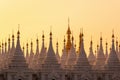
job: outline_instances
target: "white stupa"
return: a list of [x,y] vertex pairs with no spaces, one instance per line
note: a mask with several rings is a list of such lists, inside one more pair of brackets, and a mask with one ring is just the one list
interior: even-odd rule
[[11,62],[6,70],[5,68],[4,70],[5,74],[7,71],[7,80],[32,80],[32,72],[28,67],[28,63],[27,65],[22,49],[21,51],[20,40],[20,33],[18,30],[17,37],[17,42],[15,52],[14,51],[13,56]]
[[84,49],[83,35],[83,33],[80,34],[82,34],[81,37],[80,51],[78,57],[78,58],[74,67],[74,70],[77,72],[82,71],[86,71],[91,70],[91,67],[87,58],[86,53]]
[[96,58],[93,52],[93,43],[91,39],[90,44],[89,52],[88,59],[88,60],[90,64],[90,65],[94,65]]
[[54,51],[53,49],[52,42],[52,32],[50,32],[50,39],[48,51],[43,64],[42,67],[41,71],[42,75],[41,73],[42,77],[42,80],[64,80],[62,79],[63,71],[60,64],[59,64]]
[[46,49],[44,43],[44,37],[45,37],[43,33],[42,38],[42,45],[41,50],[38,56],[38,60],[37,67],[38,70],[42,68],[41,67],[44,62],[44,60],[46,56]]
[[99,70],[103,69],[105,62],[105,57],[102,44],[102,37],[100,37],[100,45],[97,55],[95,64],[95,68],[93,68],[98,70],[99,68]]
[[106,70],[115,71],[113,70],[117,71],[120,71],[120,62],[118,58],[117,54],[115,50],[114,41],[114,33],[112,36],[112,44],[110,53],[108,58],[105,64],[105,68]]
[[67,67],[71,69],[75,64],[77,56],[76,53],[74,43],[74,39],[72,35],[72,44],[69,52],[68,55],[66,63]]
[[65,45],[67,45],[65,43],[66,41],[64,37],[64,46],[62,51],[62,55],[60,61],[62,62],[60,62],[63,68],[65,67],[67,59],[68,55],[67,57],[67,53]]

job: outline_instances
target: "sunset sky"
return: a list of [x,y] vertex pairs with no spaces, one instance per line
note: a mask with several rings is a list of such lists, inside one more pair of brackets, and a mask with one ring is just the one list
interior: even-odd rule
[[[56,50],[55,46],[57,39],[59,43],[59,49],[60,53],[63,46],[63,42],[64,36],[66,33],[68,26],[68,16],[70,19],[70,27],[73,34],[75,38],[77,46],[78,48],[79,42],[79,38],[80,28],[83,28],[84,32],[84,37],[85,49],[88,55],[89,49],[89,45],[92,35],[93,40],[93,44],[94,50],[95,51],[97,43],[99,44],[99,40],[100,34],[102,31],[103,41],[103,46],[105,47],[106,38],[109,43],[109,47],[111,44],[111,36],[113,28],[116,36],[120,40],[119,35],[120,37],[120,0],[0,0],[0,41],[7,39],[10,33],[10,36],[14,31],[15,36],[18,29],[18,24],[20,24],[21,38],[21,45],[25,45],[27,41],[29,42],[32,40],[36,44],[35,39],[36,41],[37,36],[38,36],[40,44],[40,48],[41,46],[41,41],[42,31],[44,31],[45,35],[45,44],[48,48],[49,42],[49,38],[50,26],[52,26],[54,51],[55,50]],[[36,47],[35,45],[33,46]]]

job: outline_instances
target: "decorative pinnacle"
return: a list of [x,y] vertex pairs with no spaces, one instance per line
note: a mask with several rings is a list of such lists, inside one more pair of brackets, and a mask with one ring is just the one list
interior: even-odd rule
[[93,44],[92,39],[92,35],[91,38],[91,46]]
[[50,28],[50,38],[52,38],[52,25]]
[[97,43],[97,48],[99,48],[99,45]]
[[106,43],[106,47],[108,45],[107,41]]
[[36,40],[37,44],[39,40],[38,41],[38,37]]
[[28,49],[28,42],[26,45]]
[[114,40],[114,29],[112,32],[112,37]]
[[31,39],[31,47],[33,47],[33,43]]
[[4,44],[2,40],[2,47],[4,47]]
[[81,29],[82,33],[82,38],[84,36],[83,32],[83,28]]
[[9,34],[8,42],[10,42],[10,36]]
[[14,33],[12,36],[12,39],[14,39]]
[[70,25],[70,20],[68,16],[68,27],[67,34],[71,34]]
[[17,31],[18,39],[20,37],[20,33],[19,28],[20,28],[20,24],[18,24],[18,33]]
[[100,34],[100,40],[102,40],[102,31]]
[[14,39],[14,30],[12,30],[12,39]]
[[56,46],[58,47],[58,42],[57,40]]
[[70,28],[70,20],[68,16],[68,28]]
[[82,36],[82,32],[80,28],[80,36],[79,34],[80,40]]
[[44,40],[44,30],[43,33],[42,37]]

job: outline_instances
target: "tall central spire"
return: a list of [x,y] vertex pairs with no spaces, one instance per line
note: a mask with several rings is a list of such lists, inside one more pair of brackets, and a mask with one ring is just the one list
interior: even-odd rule
[[70,21],[68,17],[68,24],[67,37],[67,42],[66,47],[67,53],[68,53],[71,47],[71,34],[70,25]]

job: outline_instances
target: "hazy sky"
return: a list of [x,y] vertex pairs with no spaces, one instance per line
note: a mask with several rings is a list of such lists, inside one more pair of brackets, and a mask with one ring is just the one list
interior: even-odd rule
[[[7,39],[10,33],[11,35],[12,33],[13,29],[16,36],[16,31],[18,27],[18,23],[19,24],[21,25],[20,29],[21,33],[21,45],[25,44],[27,41],[27,39],[29,43],[31,40],[32,39],[35,45],[36,36],[37,38],[37,35],[40,41],[40,48],[41,46],[41,39],[42,31],[44,31],[45,35],[45,44],[48,48],[49,40],[50,25],[51,27],[52,25],[53,37],[53,42],[54,48],[57,40],[58,40],[60,48],[59,49],[60,53],[63,46],[63,42],[64,36],[68,27],[68,23],[67,21],[69,16],[70,20],[70,26],[76,41],[77,47],[79,42],[78,43],[79,38],[80,28],[83,28],[84,32],[84,40],[86,52],[88,53],[89,47],[89,43],[92,34],[92,36],[94,43],[94,51],[96,48],[97,43],[99,44],[100,31],[101,33],[102,31],[103,39],[103,44],[105,47],[106,38],[109,43],[110,41],[109,46],[111,43],[111,36],[112,30],[113,28],[119,40],[120,32],[120,0],[0,0],[0,39],[1,41]],[[54,50],[56,50],[55,47]]]

